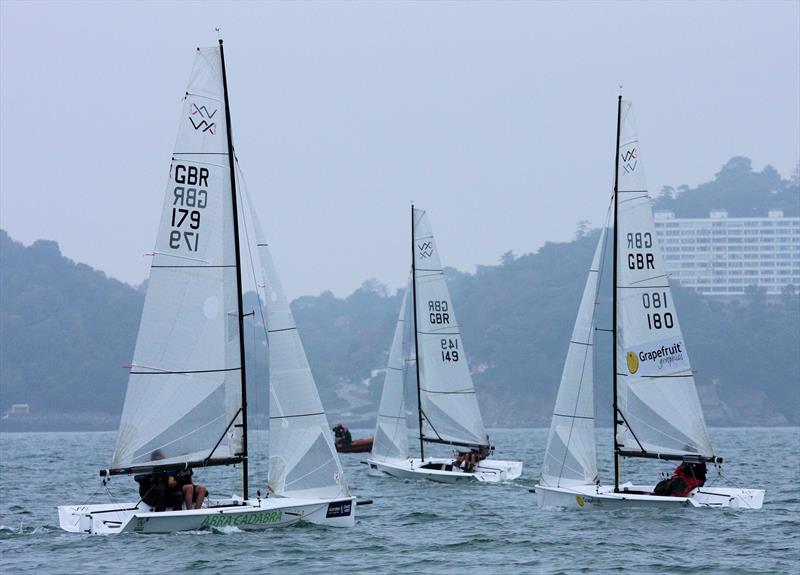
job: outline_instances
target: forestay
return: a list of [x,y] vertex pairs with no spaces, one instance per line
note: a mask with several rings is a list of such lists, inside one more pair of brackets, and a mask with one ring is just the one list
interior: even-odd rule
[[460,332],[437,247],[427,215],[423,210],[413,209],[414,224],[413,245],[416,291],[416,326],[420,379],[420,400],[423,416],[423,436],[424,440],[470,445],[488,445],[488,439],[478,405]]
[[714,455],[698,397],[691,368],[657,238],[642,165],[640,149],[630,102],[622,102],[621,106],[618,181],[617,321],[618,405],[625,422],[616,429],[617,442],[623,452],[682,455],[697,454],[709,457]]
[[376,459],[407,459],[409,455],[405,409],[405,389],[404,384],[407,372],[410,340],[409,333],[413,319],[409,317],[411,308],[408,304],[411,289],[409,284],[404,293],[391,347],[384,380],[372,450],[372,457]]
[[581,301],[568,349],[553,415],[541,478],[542,484],[551,486],[588,485],[594,484],[597,479],[597,468],[595,434],[594,383],[593,347],[594,343],[594,323],[603,250],[606,236],[606,227],[601,232]]
[[210,462],[240,457],[241,391],[236,270],[233,218],[220,47],[198,49],[183,105],[143,309],[113,461],[114,468],[134,468],[141,465]]
[[349,497],[349,492],[335,448],[329,426],[288,301],[282,287],[270,252],[256,214],[251,203],[250,208],[262,270],[264,299],[267,310],[267,326],[269,353],[270,420],[269,431],[270,453],[268,486],[271,493],[281,496],[316,498]]

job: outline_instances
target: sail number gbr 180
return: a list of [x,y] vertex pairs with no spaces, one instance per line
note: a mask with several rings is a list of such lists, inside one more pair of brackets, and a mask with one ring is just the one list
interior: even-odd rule
[[208,201],[208,196],[207,192],[209,172],[207,168],[176,164],[174,171],[174,178],[176,185],[173,189],[173,196],[169,245],[171,249],[178,250],[184,247],[193,252],[198,251],[201,217],[201,211],[206,208]]
[[669,329],[674,326],[674,322],[672,313],[666,310],[668,307],[668,299],[666,291],[657,291],[653,292],[642,292],[642,304],[645,311],[648,327],[650,330]]

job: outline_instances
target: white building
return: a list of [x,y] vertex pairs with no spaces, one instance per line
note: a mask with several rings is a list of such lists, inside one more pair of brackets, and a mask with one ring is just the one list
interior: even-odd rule
[[656,230],[665,259],[665,264],[673,280],[702,294],[725,296],[743,295],[748,285],[764,287],[769,295],[779,295],[789,282],[800,289],[800,217],[785,217],[781,210],[770,210],[767,217],[732,218],[723,210],[712,210],[708,218],[676,218],[673,212],[655,211]]

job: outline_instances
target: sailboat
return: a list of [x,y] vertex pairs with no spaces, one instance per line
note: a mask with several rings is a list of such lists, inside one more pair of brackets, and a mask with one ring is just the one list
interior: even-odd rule
[[250,498],[248,479],[248,429],[239,226],[243,220],[239,205],[223,44],[198,49],[184,101],[128,385],[111,467],[100,471],[104,483],[115,476],[134,475],[138,482],[162,481],[164,474],[222,465],[238,465],[241,469],[241,494],[224,499],[208,499],[200,509],[157,510],[143,501],[147,493],[137,502],[59,506],[59,524],[65,531],[98,534],[135,532],[162,533],[216,527],[263,528],[305,521],[332,526],[353,526],[356,500],[349,492],[327,428],[327,422],[286,301],[264,242],[259,238],[267,294],[270,365],[270,452],[269,493]]
[[[454,459],[426,456],[426,444],[448,445],[465,452],[475,449],[488,455],[493,449],[483,423],[465,353],[460,328],[456,319],[437,245],[426,212],[412,207],[412,267],[409,282],[405,290],[386,370],[372,452],[366,463],[372,475],[386,475],[403,479],[426,479],[443,483],[452,483],[473,481],[494,482],[517,479],[522,473],[522,461],[501,461],[487,458],[480,461],[471,469],[456,465]],[[406,386],[413,378],[416,388],[420,458],[412,458],[409,453],[404,399]]]
[[692,464],[721,465],[722,460],[713,448],[705,422],[655,230],[650,198],[647,192],[632,105],[618,97],[617,133],[613,205],[612,296],[614,463],[614,485],[602,485],[598,478],[594,425],[593,356],[596,304],[606,240],[606,227],[600,235],[570,341],[555,406],[540,481],[535,488],[538,506],[583,509],[610,509],[636,506],[673,508],[680,506],[761,509],[765,490],[707,486],[696,487],[683,497],[654,495],[654,486],[622,482],[622,462],[645,458]]

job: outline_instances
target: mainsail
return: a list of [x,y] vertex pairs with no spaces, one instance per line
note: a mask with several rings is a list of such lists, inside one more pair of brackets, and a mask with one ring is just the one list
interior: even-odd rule
[[463,344],[437,247],[427,215],[423,210],[413,209],[413,248],[414,260],[416,336],[418,349],[420,402],[423,422],[422,437],[427,441],[477,446],[488,445],[488,439],[476,398]]
[[179,463],[210,464],[241,459],[241,379],[234,224],[221,54],[221,46],[198,49],[184,101],[149,277],[149,281],[113,461],[115,469]]
[[395,330],[384,380],[372,450],[372,457],[376,459],[407,459],[409,455],[405,410],[405,382],[408,364],[410,337],[410,326],[414,319],[410,315],[411,307],[408,302],[411,290],[409,285],[405,290]]
[[714,453],[706,427],[686,349],[655,230],[653,216],[645,181],[639,144],[630,102],[621,101],[617,183],[617,283],[615,287],[617,300],[617,399],[620,423],[616,429],[616,441],[622,455],[698,455],[713,458]]
[[597,479],[597,468],[595,434],[594,383],[593,365],[594,323],[603,250],[606,237],[606,227],[601,232],[581,301],[568,349],[554,410],[542,472],[541,481],[543,485],[560,486],[593,484]]
[[251,205],[250,210],[264,282],[264,299],[267,310],[267,326],[269,353],[270,420],[269,431],[269,473],[268,488],[274,495],[313,498],[349,497],[349,492],[333,441],[329,426],[288,301],[284,292],[257,216]]

